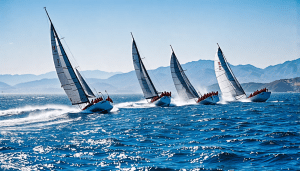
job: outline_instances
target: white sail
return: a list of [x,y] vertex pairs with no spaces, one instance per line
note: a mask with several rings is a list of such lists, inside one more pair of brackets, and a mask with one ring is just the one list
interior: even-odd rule
[[134,39],[133,38],[132,51],[133,62],[136,73],[138,79],[143,92],[145,98],[148,99],[152,98],[153,97],[158,96],[158,93],[153,84],[141,59]]
[[79,104],[89,102],[89,101],[77,77],[66,54],[58,36],[56,32],[52,23],[51,21],[51,41],[53,57],[54,62],[57,74],[61,83],[61,86],[65,91],[72,104]]
[[188,79],[184,72],[174,52],[172,52],[171,60],[170,62],[171,74],[177,91],[180,97],[181,98],[186,100],[188,99],[199,98],[199,96],[197,92]]
[[243,89],[235,77],[228,64],[224,56],[222,51],[219,47],[215,56],[214,64],[216,77],[223,96],[229,96],[239,99],[246,95]]
[[75,68],[78,78],[79,79],[84,90],[86,94],[89,98],[93,98],[96,97],[90,88],[87,84],[86,82],[81,75],[79,71]]

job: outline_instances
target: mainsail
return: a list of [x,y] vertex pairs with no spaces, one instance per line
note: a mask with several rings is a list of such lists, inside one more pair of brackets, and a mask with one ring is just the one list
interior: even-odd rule
[[172,48],[172,54],[170,64],[171,72],[174,83],[177,91],[180,97],[186,100],[188,99],[199,98],[199,96],[197,92],[188,79],[184,72],[173,50]]
[[53,58],[57,74],[59,79],[61,83],[61,87],[63,88],[66,93],[72,104],[73,105],[78,104],[85,103],[89,102],[88,98],[84,91],[82,86],[79,81],[67,56],[62,45],[60,40],[52,23],[48,14],[47,12],[51,25],[51,41]]
[[237,98],[235,99],[239,99],[246,95],[243,89],[237,80],[227,62],[220,47],[218,47],[217,53],[216,53],[214,62],[215,72],[218,83],[223,95],[226,96],[231,96]]
[[143,92],[145,98],[148,99],[152,98],[153,97],[158,96],[158,93],[153,84],[142,61],[138,50],[134,39],[133,38],[132,50],[133,62],[136,73],[138,79]]
[[75,68],[78,78],[80,81],[83,88],[85,92],[89,98],[93,98],[96,97],[86,82],[81,75],[79,71]]

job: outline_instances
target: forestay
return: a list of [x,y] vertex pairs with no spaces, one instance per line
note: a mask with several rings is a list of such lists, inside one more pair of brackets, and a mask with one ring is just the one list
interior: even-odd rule
[[158,93],[153,84],[141,59],[134,39],[133,38],[132,50],[133,62],[136,73],[138,79],[143,92],[145,98],[148,99],[152,98],[153,97],[158,96]]
[[235,77],[228,64],[223,54],[223,53],[219,46],[216,54],[214,62],[215,72],[219,86],[224,96],[231,96],[237,98],[235,99],[239,99],[246,95],[243,89]]
[[61,83],[61,87],[63,88],[66,93],[72,104],[72,105],[77,104],[85,103],[89,101],[77,77],[66,54],[57,34],[52,23],[51,24],[51,41],[53,57],[54,62],[57,74]]
[[91,98],[96,97],[86,82],[81,75],[79,71],[75,68],[77,75],[82,86],[85,92],[89,98]]
[[188,99],[199,98],[199,96],[197,92],[188,79],[184,72],[174,52],[172,52],[172,54],[170,64],[171,72],[173,80],[174,83],[177,91],[180,97],[181,98],[186,100]]

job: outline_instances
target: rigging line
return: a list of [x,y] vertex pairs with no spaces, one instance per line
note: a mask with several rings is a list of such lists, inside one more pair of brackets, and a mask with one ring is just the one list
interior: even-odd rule
[[[50,27],[50,22],[47,16],[45,16],[47,21],[48,27]],[[50,38],[51,40],[51,35]]]
[[[185,74],[191,85],[192,87],[192,84],[190,80],[188,79],[188,75],[190,75],[189,72],[186,71],[190,71],[186,69],[187,70],[183,70],[182,65],[181,67],[183,71],[181,71]],[[200,94],[202,96],[200,92],[200,90],[199,90],[193,86],[197,93],[197,89]],[[193,67],[192,65],[192,68],[190,70],[191,70],[196,66],[197,66],[195,63]],[[181,64],[180,63],[180,65],[181,65]],[[201,87],[201,84],[200,85]],[[199,94],[198,93],[198,95],[199,95]]]
[[[164,86],[162,86],[162,85],[156,77],[155,74],[151,74],[152,76],[151,77],[155,79],[155,81],[159,84],[160,88],[164,89],[164,91],[166,91]],[[143,61],[146,61],[147,65],[151,67],[149,68],[152,68],[149,63],[146,57],[145,57],[142,59],[140,60],[146,59]],[[149,73],[151,72],[148,72],[149,76],[150,74]],[[152,71],[154,71],[153,68]],[[141,52],[140,53],[141,55]],[[150,79],[151,79],[151,78],[150,77]]]
[[79,66],[75,58],[68,45],[65,39],[65,37],[64,37],[60,39],[63,39],[65,44],[66,44],[68,49],[71,54],[73,59],[74,59],[77,66],[79,67]]
[[[69,47],[67,43],[66,42],[65,37],[64,37],[60,39],[59,38],[59,37],[56,38],[60,40],[63,39],[68,49],[71,54],[73,59],[75,60],[75,64],[77,64],[78,68],[79,66],[75,58],[74,57],[74,56]],[[55,31],[57,35],[57,37],[59,33],[56,29]],[[68,56],[66,51],[65,50],[64,48],[64,50],[65,52],[67,56]],[[69,61],[70,63],[71,65],[71,61]],[[75,76],[76,74],[74,70]],[[86,98],[88,99],[87,95]],[[70,60],[69,57],[68,60]],[[72,64],[71,67],[73,67]],[[72,68],[73,70],[75,69],[73,68]],[[79,83],[80,85],[82,84],[80,83]],[[61,35],[60,37],[62,37]],[[62,44],[61,45],[62,47]],[[83,90],[83,87],[82,88]]]
[[[87,83],[89,87],[91,87],[92,92],[94,88],[94,90],[95,90],[98,95],[96,88],[93,86],[92,87],[88,79],[86,78],[88,77],[84,77],[86,76],[82,73],[84,72],[80,72],[80,73],[83,78]],[[76,67],[79,68],[80,68],[80,66]],[[95,94],[94,91],[93,93]]]
[[[234,79],[234,76],[232,72],[230,72],[230,68],[228,68],[229,67],[227,63],[228,63],[226,59],[224,54],[223,53],[221,49],[220,48],[225,64],[226,64],[227,68],[231,74],[233,77]],[[234,89],[236,96],[237,94],[236,90],[232,84],[232,83],[228,77],[228,76],[229,75],[225,74],[226,77],[229,81],[229,83]],[[224,69],[223,65],[221,65],[224,70],[224,71],[226,74],[225,67]],[[221,62],[219,56],[218,57],[220,62]]]
[[[183,79],[186,80],[187,79],[189,82],[190,85],[188,86],[192,86],[192,84],[190,80],[188,79],[188,75],[191,75],[188,73],[191,73],[187,71],[190,71],[186,69],[186,70],[183,69],[181,64],[179,62],[177,56],[176,57],[174,50],[173,52],[173,48],[172,47],[173,54],[174,52],[175,58],[176,60],[173,62],[178,62],[178,64],[179,64],[181,69],[183,70],[179,72],[184,73],[180,75],[184,75],[183,74],[185,75],[186,79]],[[192,71],[195,67],[196,66],[198,65],[194,64],[191,68],[190,70]],[[196,91],[197,93],[197,89],[193,86]],[[200,92],[199,89],[198,91]]]
[[225,63],[229,69],[229,70],[237,84],[243,91],[245,95],[245,93],[243,89],[237,79],[233,73],[233,72],[227,61],[227,60],[224,54],[223,55],[223,51],[220,49],[222,54],[224,58]]
[[[61,40],[63,39],[65,44],[66,44],[67,47],[69,52],[71,53],[71,55],[75,62],[75,66],[79,67],[78,63],[75,58],[68,45],[65,39],[65,37],[61,36],[60,37],[56,37]],[[60,34],[57,30],[55,30],[57,34],[61,35]],[[68,57],[66,50],[65,52]]]
[[[71,54],[73,59],[74,59],[77,66],[77,68],[81,68],[75,58],[68,45],[65,39],[66,38],[63,38],[64,42],[67,46],[68,49]],[[85,74],[84,76],[83,72],[80,73],[81,75],[90,87],[91,87],[90,85],[91,85],[87,78],[86,76],[85,78]],[[97,92],[96,88],[92,86],[92,88],[91,90],[93,91],[94,88],[96,91]]]

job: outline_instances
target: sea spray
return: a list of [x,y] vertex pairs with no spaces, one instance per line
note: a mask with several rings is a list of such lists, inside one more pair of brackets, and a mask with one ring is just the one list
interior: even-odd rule
[[35,126],[36,124],[44,122],[48,122],[47,124],[49,124],[49,122],[54,121],[58,119],[59,118],[67,118],[67,113],[78,112],[78,109],[72,107],[60,105],[46,105],[42,106],[28,106],[17,108],[5,110],[0,111],[2,117],[0,121],[0,128],[5,128],[15,126],[24,126],[28,125]]

